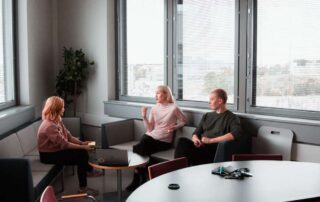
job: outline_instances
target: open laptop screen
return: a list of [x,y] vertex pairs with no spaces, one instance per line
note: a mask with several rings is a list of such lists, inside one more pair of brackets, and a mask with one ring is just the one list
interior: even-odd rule
[[129,164],[128,158],[128,154],[127,150],[109,149],[97,149],[96,152],[96,158],[99,165],[108,166],[128,166]]

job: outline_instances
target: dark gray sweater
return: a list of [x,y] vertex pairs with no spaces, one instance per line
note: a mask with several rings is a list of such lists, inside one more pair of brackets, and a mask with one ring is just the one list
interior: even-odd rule
[[224,135],[228,133],[231,133],[235,139],[236,140],[238,140],[242,138],[242,131],[239,118],[234,114],[230,111],[228,110],[224,112],[219,114],[215,112],[211,112],[204,114],[198,126],[194,132],[193,134],[196,134],[200,139],[202,136],[211,138],[218,137]]

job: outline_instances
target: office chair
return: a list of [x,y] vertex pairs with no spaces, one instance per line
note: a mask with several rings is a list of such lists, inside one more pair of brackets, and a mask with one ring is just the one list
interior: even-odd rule
[[[55,195],[55,193],[53,187],[49,185],[49,186],[46,187],[41,196],[40,201],[41,202],[56,202],[58,201]],[[92,196],[85,193],[81,193],[81,194],[68,195],[60,196],[62,197],[58,200],[60,201],[68,199],[82,199],[80,198],[90,199],[95,202],[96,202],[96,199]]]
[[293,138],[294,135],[293,132],[289,129],[272,127],[268,126],[261,126],[258,131],[256,142],[256,144],[253,144],[253,148],[252,149],[254,154],[280,154],[283,156],[283,160],[291,160],[291,154]]
[[232,161],[238,161],[255,160],[282,160],[282,155],[280,154],[236,154],[232,155]]
[[188,161],[186,157],[182,157],[173,160],[167,161],[152,165],[148,167],[149,178],[150,180],[163,174],[180,169],[188,166]]

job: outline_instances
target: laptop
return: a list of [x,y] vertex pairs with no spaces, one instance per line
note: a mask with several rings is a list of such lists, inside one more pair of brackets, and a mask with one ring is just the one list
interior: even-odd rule
[[109,149],[97,149],[96,152],[96,158],[99,165],[108,166],[128,166],[129,164],[128,158],[128,154],[127,150]]

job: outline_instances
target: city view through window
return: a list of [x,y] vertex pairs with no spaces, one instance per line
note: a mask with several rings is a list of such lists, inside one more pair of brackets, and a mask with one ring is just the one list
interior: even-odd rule
[[176,64],[178,75],[178,88],[181,99],[195,101],[208,101],[208,94],[215,88],[222,88],[226,90],[228,94],[228,103],[234,103],[234,72],[235,50],[235,0],[216,1],[208,0],[200,1],[184,0],[182,4],[178,4],[177,11],[177,57]]
[[320,79],[318,79],[320,75],[320,42],[319,38],[320,34],[320,1],[314,0],[307,0],[303,1],[297,0],[258,0],[257,21],[257,73],[256,106],[305,110],[320,111]]
[[127,95],[131,96],[154,97],[156,86],[164,84],[164,72],[165,50],[164,46],[165,42],[165,34],[164,0],[128,0],[127,3],[127,80],[126,86],[127,90]]
[[[320,111],[320,80],[316,78],[320,77],[320,22],[320,1],[316,0],[257,0],[257,22],[256,49],[252,50],[256,53],[256,62],[255,66],[256,76],[254,80],[253,106],[303,110]],[[235,17],[236,9],[234,0],[207,0],[199,1],[183,0],[176,5],[175,36],[175,62],[174,67],[176,72],[173,76],[178,94],[174,96],[179,100],[207,101],[209,92],[214,88],[225,88],[229,96],[228,103],[234,103],[235,81],[235,54],[236,30]],[[128,96],[153,97],[156,86],[165,82],[166,63],[165,56],[166,39],[165,35],[164,0],[129,0],[127,4],[127,77],[126,84]]]

